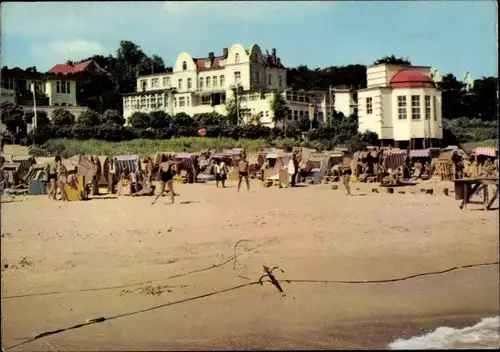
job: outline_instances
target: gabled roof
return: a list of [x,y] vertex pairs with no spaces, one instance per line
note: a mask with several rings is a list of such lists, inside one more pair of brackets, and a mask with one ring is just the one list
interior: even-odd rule
[[[209,58],[210,57],[204,58],[193,58],[194,61],[196,65],[198,71],[204,71],[218,69],[222,69],[221,62],[226,57],[222,56],[215,56],[217,57]],[[205,67],[205,64],[208,59],[210,62],[210,67]]]
[[58,73],[66,75],[67,74],[77,73],[86,71],[87,68],[93,63],[98,70],[98,71],[103,72],[107,72],[103,68],[98,65],[94,60],[88,60],[83,62],[76,65],[62,64],[57,64],[48,71],[50,73]]

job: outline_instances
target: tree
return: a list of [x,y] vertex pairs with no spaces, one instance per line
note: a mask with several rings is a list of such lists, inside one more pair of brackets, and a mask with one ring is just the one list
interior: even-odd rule
[[88,109],[79,114],[77,121],[79,124],[87,126],[96,126],[100,124],[102,122],[100,114],[92,110]]
[[154,111],[149,114],[150,122],[150,127],[154,129],[161,129],[167,127],[168,127],[169,121],[169,115],[163,111],[159,110],[161,111]]
[[226,123],[226,118],[222,115],[216,112],[211,112],[209,113],[204,113],[196,114],[192,117],[200,128],[206,128],[216,126],[220,126]]
[[4,124],[7,130],[13,136],[18,135],[20,132],[25,131],[25,123],[23,118],[24,116],[23,108],[20,106],[9,102],[5,102],[0,105],[0,122]]
[[390,64],[405,65],[411,65],[411,63],[408,58],[398,57],[400,58],[398,58],[393,55],[389,56],[385,56],[379,59],[374,62],[374,65],[376,65],[384,63]]
[[232,125],[236,125],[239,123],[238,118],[238,110],[240,109],[241,105],[240,100],[236,101],[236,99],[228,99],[225,104],[225,108],[227,113],[227,119],[228,123]]
[[63,108],[58,108],[53,111],[52,114],[51,118],[52,122],[55,126],[69,126],[74,124],[75,122],[75,116],[69,111]]
[[145,129],[149,127],[150,119],[148,114],[141,112],[135,112],[129,117],[128,121],[127,121],[130,126],[137,129]]
[[102,116],[102,122],[106,124],[113,124],[122,126],[125,124],[125,120],[120,112],[121,111],[108,109],[109,110],[106,110]]
[[286,120],[288,115],[290,111],[285,100],[282,95],[277,92],[275,92],[269,104],[271,110],[273,114],[273,119],[275,123],[282,123],[285,127],[286,131]]
[[463,116],[465,112],[464,99],[465,92],[464,90],[465,86],[463,82],[458,81],[456,77],[452,74],[448,74],[443,76],[439,86],[442,91],[442,111],[443,119],[450,119],[457,118]]
[[[41,129],[42,128],[48,126],[51,122],[45,110],[37,110],[37,116],[36,127]],[[33,122],[34,116],[34,112],[33,110],[29,110],[24,113],[24,119],[25,123],[30,124],[34,123]]]

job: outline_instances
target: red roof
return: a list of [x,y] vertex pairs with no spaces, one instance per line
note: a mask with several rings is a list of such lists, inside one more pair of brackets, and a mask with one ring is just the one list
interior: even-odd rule
[[[217,57],[213,57],[213,59],[208,58],[201,58],[193,59],[195,62],[198,71],[208,70],[213,69],[218,69],[222,68],[224,67],[220,66],[221,59],[222,61],[225,57],[223,56],[219,56]],[[211,64],[209,68],[205,67],[205,63],[207,60],[211,60]]]
[[393,88],[435,88],[435,84],[433,80],[429,77],[418,71],[412,70],[402,70],[394,75],[390,82],[390,87]]
[[87,61],[80,63],[76,65],[62,64],[57,64],[47,72],[52,73],[58,73],[66,75],[67,74],[77,73],[82,72],[87,70],[92,63],[94,64],[97,70],[98,71],[102,72],[106,72],[103,68],[98,65],[94,60],[87,60]]

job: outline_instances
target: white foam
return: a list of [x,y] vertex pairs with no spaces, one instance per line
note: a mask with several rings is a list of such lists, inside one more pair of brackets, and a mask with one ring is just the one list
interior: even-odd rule
[[485,348],[492,349],[496,349],[500,348],[500,316],[481,319],[479,323],[473,326],[461,329],[457,329],[446,327],[439,327],[434,331],[422,336],[414,337],[407,340],[399,339],[389,344],[389,348],[393,350],[430,349],[481,349]]

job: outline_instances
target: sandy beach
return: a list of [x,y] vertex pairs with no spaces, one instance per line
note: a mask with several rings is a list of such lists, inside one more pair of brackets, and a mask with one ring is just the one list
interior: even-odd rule
[[[454,195],[444,196],[441,189],[452,184],[432,183],[435,195],[424,195],[415,187],[416,194],[371,193],[372,184],[352,184],[355,196],[347,197],[342,190],[323,185],[290,189],[264,188],[254,181],[251,191],[237,193],[233,182],[227,189],[216,189],[214,184],[176,185],[179,196],[173,206],[165,196],[154,206],[150,206],[151,198],[109,197],[65,204],[38,197],[2,197],[2,297],[3,343],[5,348],[22,343],[44,332],[67,328],[95,318],[105,317],[109,320],[47,336],[10,349],[29,351],[80,350],[267,349],[384,348],[397,338],[408,338],[443,325],[458,327],[472,325],[483,317],[499,315],[499,268],[497,264],[463,268],[440,274],[420,276],[406,280],[381,283],[339,283],[334,281],[372,281],[400,278],[474,264],[498,262],[498,211],[460,210]],[[263,265],[280,267],[273,272],[285,292],[283,296],[270,282],[256,283],[263,274]],[[207,294],[213,295],[186,301],[182,300]]]

